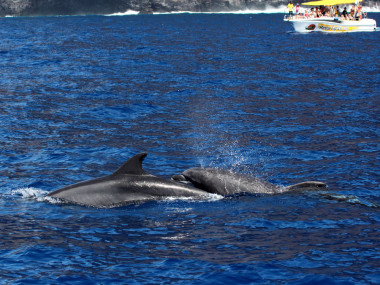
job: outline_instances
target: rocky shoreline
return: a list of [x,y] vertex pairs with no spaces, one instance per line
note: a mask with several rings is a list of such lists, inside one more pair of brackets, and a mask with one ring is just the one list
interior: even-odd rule
[[[64,15],[100,15],[118,13],[122,13],[129,10],[137,11],[143,14],[157,12],[176,12],[180,11],[201,12],[208,12],[231,11],[251,9],[265,10],[266,7],[278,7],[287,5],[288,1],[280,0],[115,0],[111,1],[107,0],[17,0],[0,0],[0,17],[9,16],[41,16]],[[380,7],[380,0],[364,0],[364,5],[371,6]]]

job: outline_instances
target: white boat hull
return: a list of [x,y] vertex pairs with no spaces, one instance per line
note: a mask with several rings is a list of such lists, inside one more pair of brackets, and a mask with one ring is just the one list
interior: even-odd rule
[[325,32],[355,32],[372,31],[376,31],[376,21],[372,19],[364,19],[355,21],[332,19],[334,18],[315,18],[313,19],[285,19],[283,20],[292,23],[296,32],[305,33],[314,31]]

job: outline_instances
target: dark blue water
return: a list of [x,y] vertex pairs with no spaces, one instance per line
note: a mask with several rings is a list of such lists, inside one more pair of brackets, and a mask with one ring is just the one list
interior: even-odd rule
[[[0,283],[5,284],[259,284],[378,284],[380,280],[380,228],[379,159],[380,33],[320,34],[295,35],[280,14],[264,15],[206,15],[185,14],[101,17],[0,18],[0,161]],[[149,152],[143,166],[150,173],[166,178],[195,166],[223,167],[258,176],[277,184],[287,185],[307,180],[324,181],[335,196],[320,193],[298,193],[264,197],[244,196],[204,201],[168,200],[111,209],[100,209],[50,203],[42,198],[49,191],[83,180],[110,174],[130,157],[141,151]],[[369,14],[379,22],[380,14]]]

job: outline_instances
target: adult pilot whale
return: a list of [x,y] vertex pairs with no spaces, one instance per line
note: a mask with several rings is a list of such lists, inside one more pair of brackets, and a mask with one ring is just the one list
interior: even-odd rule
[[52,192],[47,195],[49,197],[57,198],[65,202],[101,208],[106,208],[115,207],[137,202],[162,199],[166,197],[199,197],[208,196],[207,192],[185,184],[163,179],[147,173],[142,169],[142,162],[148,153],[141,153],[134,156],[127,161],[117,170],[112,174],[107,176],[78,183]]
[[259,178],[234,172],[229,170],[214,168],[191,168],[178,175],[174,175],[171,179],[182,182],[191,182],[196,187],[211,193],[222,195],[224,196],[242,193],[263,194],[270,194],[270,195],[283,193],[293,191],[316,190],[317,189],[326,188],[326,183],[315,181],[307,181],[285,187],[270,183]]

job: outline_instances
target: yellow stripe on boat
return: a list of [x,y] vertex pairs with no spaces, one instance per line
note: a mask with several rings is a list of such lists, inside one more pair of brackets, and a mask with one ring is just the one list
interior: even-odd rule
[[314,1],[302,3],[301,5],[316,6],[331,6],[345,4],[352,4],[358,2],[362,2],[362,0],[325,0],[321,0],[317,1]]

